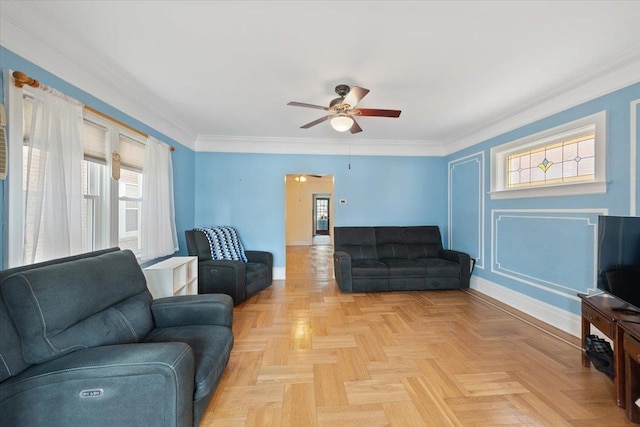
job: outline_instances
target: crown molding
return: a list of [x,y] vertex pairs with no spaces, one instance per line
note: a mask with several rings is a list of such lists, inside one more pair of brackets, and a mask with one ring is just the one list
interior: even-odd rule
[[621,53],[606,64],[581,78],[575,80],[551,93],[525,104],[515,111],[499,116],[483,127],[469,130],[443,143],[446,148],[446,155],[449,155],[487,140],[550,116],[633,84],[640,82],[640,45]]
[[446,148],[439,142],[400,140],[357,140],[318,138],[264,137],[254,137],[211,135],[199,135],[195,143],[195,150],[199,152],[259,153],[282,154],[342,155],[381,156],[443,156]]
[[359,140],[309,138],[228,136],[222,135],[198,135],[162,108],[168,102],[138,81],[132,80],[123,68],[105,61],[81,40],[69,37],[61,30],[29,13],[19,1],[3,0],[0,12],[0,39],[2,46],[91,95],[107,105],[196,151],[211,151],[248,153],[323,154],[344,155],[350,150],[352,155],[401,156],[446,156],[500,135],[640,81],[640,46],[636,45],[614,56],[610,60],[551,92],[495,118],[480,127],[464,130],[456,136],[440,141],[396,140]]
[[[0,38],[2,46],[50,73],[66,81],[108,105],[192,149],[196,135],[190,131],[172,115],[158,108],[166,102],[139,82],[134,80],[123,70],[111,63],[107,63],[81,40],[69,37],[61,30],[29,13],[18,1],[3,1],[0,17]],[[81,62],[75,58],[84,58]]]

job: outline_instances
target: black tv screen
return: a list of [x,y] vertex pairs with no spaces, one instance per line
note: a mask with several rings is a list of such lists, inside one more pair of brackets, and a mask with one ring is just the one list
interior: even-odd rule
[[628,308],[640,311],[640,217],[618,216],[600,216],[598,221],[597,282],[597,288],[610,294],[628,304],[635,306]]

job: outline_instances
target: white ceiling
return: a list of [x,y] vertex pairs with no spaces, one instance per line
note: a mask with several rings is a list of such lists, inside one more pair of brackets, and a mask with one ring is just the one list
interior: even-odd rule
[[[0,44],[189,147],[200,149],[266,144],[345,143],[387,146],[390,142],[405,147],[427,147],[444,152],[470,144],[569,106],[552,100],[564,97],[564,103],[579,102],[640,80],[640,1],[198,1],[1,1]],[[363,117],[358,120],[364,131],[356,135],[335,133],[327,122],[306,130],[298,127],[323,115],[323,111],[287,106],[289,100],[325,105],[336,96],[334,86],[342,83],[361,86],[372,90],[359,105],[364,108],[402,109],[399,119]]]

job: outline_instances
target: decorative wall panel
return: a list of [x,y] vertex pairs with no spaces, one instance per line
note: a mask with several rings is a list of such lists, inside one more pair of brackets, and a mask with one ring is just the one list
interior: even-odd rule
[[577,293],[592,293],[595,288],[598,215],[607,214],[607,209],[565,210],[502,210],[496,209],[491,212],[492,231],[491,229],[492,272],[557,295],[575,298]]
[[468,253],[476,262],[476,268],[484,269],[484,196],[485,192],[484,177],[484,151],[448,162],[449,183],[448,226],[448,248]]

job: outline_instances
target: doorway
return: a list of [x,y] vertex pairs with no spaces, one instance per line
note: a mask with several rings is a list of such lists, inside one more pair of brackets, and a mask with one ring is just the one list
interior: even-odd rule
[[334,175],[298,174],[286,174],[285,179],[285,240],[287,246],[303,246],[321,244],[328,245],[332,244],[332,231],[335,217],[334,212],[333,194],[334,188]]

